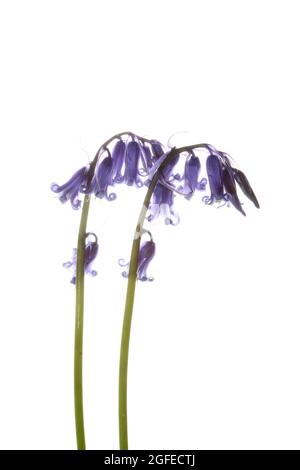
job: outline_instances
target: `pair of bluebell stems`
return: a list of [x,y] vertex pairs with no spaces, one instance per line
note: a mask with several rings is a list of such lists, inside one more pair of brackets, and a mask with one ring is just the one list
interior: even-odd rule
[[146,189],[143,207],[136,227],[129,264],[122,259],[118,262],[125,269],[122,273],[128,280],[121,341],[119,375],[119,425],[120,449],[128,450],[127,412],[127,376],[130,334],[134,301],[136,281],[152,281],[153,277],[148,275],[148,267],[155,254],[156,246],[150,231],[144,228],[145,217],[149,223],[160,217],[169,225],[179,224],[179,217],[174,207],[174,201],[177,196],[189,199],[200,194],[199,200],[208,205],[232,206],[245,216],[244,209],[238,194],[238,187],[258,209],[259,204],[246,176],[242,171],[238,169],[229,155],[208,144],[198,144],[177,148],[167,148],[160,141],[144,138],[130,132],[125,132],[114,136],[102,145],[89,165],[82,167],[63,185],[52,184],[51,188],[63,203],[70,201],[72,208],[78,211],[83,202],[77,248],[73,252],[73,260],[63,263],[65,267],[74,269],[71,281],[76,286],[75,348],[74,353],[74,395],[77,448],[84,450],[85,446],[82,382],[82,357],[84,302],[84,272],[93,276],[97,274],[92,266],[99,250],[98,239],[95,233],[86,231],[90,201],[92,196],[114,202],[117,196],[115,189],[120,184],[133,187]]
[[[171,151],[159,141],[146,139],[129,132],[116,135],[100,147],[93,162],[79,169],[65,184],[60,185],[53,183],[50,189],[57,194],[59,199],[63,203],[70,202],[73,209],[78,210],[81,206],[80,196],[86,194],[110,201],[116,201],[117,193],[111,190],[121,184],[139,188],[147,187],[155,173],[159,172],[159,177],[150,202],[147,220],[151,222],[159,217],[163,217],[166,224],[175,225],[179,223],[179,217],[174,208],[174,197],[179,194],[189,200],[198,193],[203,193],[201,200],[206,204],[231,205],[238,210],[241,214],[246,215],[244,209],[237,192],[237,185],[248,198],[259,208],[259,203],[244,173],[235,167],[234,162],[228,154],[218,150],[210,144],[198,144],[185,147],[176,152],[171,160],[166,159]],[[156,246],[150,233],[150,238],[141,245],[138,264],[137,278],[142,281],[154,279],[146,274],[150,261],[154,258]],[[85,272],[93,276],[97,274],[92,265],[98,253],[98,240],[95,234],[89,233],[86,239],[85,258]],[[74,249],[72,260],[64,263],[65,267],[74,269],[71,282],[76,283],[76,249]],[[121,258],[118,263],[123,267],[129,265]],[[123,271],[123,276],[127,277],[127,272]]]

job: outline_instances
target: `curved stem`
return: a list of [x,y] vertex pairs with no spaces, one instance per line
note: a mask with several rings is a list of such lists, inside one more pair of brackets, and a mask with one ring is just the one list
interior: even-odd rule
[[83,202],[80,224],[79,228],[77,250],[76,277],[76,307],[75,330],[74,363],[74,394],[75,416],[76,430],[77,446],[78,450],[85,450],[85,441],[84,422],[83,403],[82,380],[82,360],[83,338],[84,303],[84,260],[86,233],[86,229],[90,202],[90,196],[86,195]]
[[135,291],[137,276],[138,258],[142,231],[145,218],[153,192],[158,180],[158,173],[156,173],[153,178],[149,186],[145,197],[136,228],[133,241],[130,260],[126,299],[123,323],[121,345],[119,371],[119,434],[120,450],[128,450],[127,410],[127,381],[129,346],[131,326],[134,301]]

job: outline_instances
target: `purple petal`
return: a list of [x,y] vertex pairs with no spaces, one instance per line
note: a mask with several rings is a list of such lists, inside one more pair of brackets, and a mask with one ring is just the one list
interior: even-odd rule
[[127,146],[125,158],[125,169],[124,180],[127,185],[132,186],[133,184],[138,182],[138,162],[140,154],[140,150],[139,146],[136,141],[131,141]]
[[55,183],[54,182],[51,186],[51,190],[56,193],[58,193],[71,190],[75,188],[79,188],[81,183],[83,182],[87,172],[87,167],[83,167],[77,171],[66,183],[60,186]]
[[85,248],[85,270],[87,270],[91,264],[95,259],[98,253],[99,247],[97,242],[93,241],[92,242],[88,242]]
[[156,160],[164,154],[165,152],[161,143],[157,141],[151,141],[152,153],[153,151],[154,159]]
[[207,174],[211,192],[211,200],[221,200],[223,197],[223,180],[222,169],[221,164],[219,158],[215,155],[212,154],[207,157],[206,164]]
[[124,161],[126,149],[126,145],[124,141],[120,140],[118,140],[112,152],[113,167],[112,170],[112,178],[115,182],[119,183],[123,181],[123,176],[122,172]]
[[234,177],[236,181],[245,195],[252,201],[254,205],[258,208],[260,207],[257,199],[253,191],[247,178],[243,172],[237,169],[233,169]]
[[151,240],[146,242],[141,246],[139,254],[138,261],[137,276],[139,280],[144,281],[149,280],[153,280],[153,278],[149,277],[148,278],[147,271],[148,267],[155,254],[155,243]]
[[191,155],[191,156],[187,158],[185,165],[184,176],[184,191],[189,191],[187,192],[193,193],[197,187],[198,183],[198,178],[200,171],[200,162],[199,158],[193,155]]
[[[98,275],[96,271],[92,270],[91,266],[97,255],[99,247],[97,242],[97,238],[95,234],[91,233],[87,235],[93,235],[96,239],[92,241],[87,238],[87,241],[85,246],[84,257],[84,267],[85,273],[95,276]],[[71,281],[72,284],[76,284],[76,275],[77,253],[77,249],[74,248],[73,251],[72,261],[69,261],[63,264],[64,267],[73,269],[73,275]]]
[[93,184],[94,191],[96,196],[100,198],[106,197],[109,198],[107,194],[108,186],[112,184],[112,175],[113,161],[111,156],[106,156],[100,164],[96,170],[95,177]]
[[51,190],[59,195],[59,200],[64,203],[70,200],[71,204],[74,209],[79,209],[81,203],[78,197],[79,192],[81,192],[86,186],[87,181],[88,167],[84,167],[79,170],[64,184],[60,186],[55,183],[51,184]]
[[236,186],[234,178],[234,176],[231,166],[230,168],[226,165],[223,169],[223,173],[224,187],[229,200],[236,209],[240,211],[243,215],[246,215],[242,207],[236,192]]
[[163,216],[166,224],[176,225],[179,223],[179,219],[178,215],[174,212],[173,207],[174,199],[174,195],[173,191],[169,189],[161,183],[157,183],[154,191],[149,209],[150,214],[147,218],[148,222],[152,221],[160,215]]

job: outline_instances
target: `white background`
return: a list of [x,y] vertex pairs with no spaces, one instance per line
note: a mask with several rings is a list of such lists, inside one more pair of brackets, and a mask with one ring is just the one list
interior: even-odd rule
[[[157,246],[157,255],[149,270],[156,281],[138,285],[132,332],[129,371],[129,442],[131,449],[300,449],[300,411],[299,226],[299,24],[298,1],[199,1],[115,1],[24,1],[3,0],[0,13],[1,81],[1,209],[0,446],[4,449],[75,449],[73,406],[73,362],[74,288],[61,264],[69,259],[76,240],[80,213],[60,203],[49,190],[50,182],[64,183],[76,169],[87,163],[104,140],[117,132],[128,130],[165,141],[175,132],[190,131],[174,138],[173,143],[208,142],[231,154],[250,179],[261,205],[260,211],[243,198],[246,218],[233,209],[204,207],[200,196],[189,202],[176,200],[182,223],[175,228],[156,223],[152,230]],[[117,388],[119,345],[126,285],[116,260],[129,256],[132,237],[144,190],[119,191],[117,202],[93,201],[89,228],[100,236],[100,252],[96,265],[99,277],[87,279],[84,342],[84,389],[87,445],[89,449],[118,449]]]

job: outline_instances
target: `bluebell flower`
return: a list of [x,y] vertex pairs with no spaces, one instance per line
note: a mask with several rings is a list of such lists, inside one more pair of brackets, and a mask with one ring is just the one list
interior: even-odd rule
[[[155,187],[149,206],[149,214],[146,219],[150,222],[162,215],[167,225],[177,225],[179,222],[178,214],[173,210],[174,198],[174,191],[177,189],[172,185],[172,181],[180,179],[180,174],[174,174],[173,171],[180,157],[181,156],[175,153],[171,158],[167,158],[160,166],[158,170],[158,182]],[[160,152],[164,151],[161,147]]]
[[[149,235],[150,239],[142,244],[139,251],[138,261],[137,274],[137,279],[141,281],[154,281],[154,277],[148,276],[147,272],[149,265],[151,261],[154,257],[156,249],[156,246],[153,240],[150,232],[146,231]],[[128,268],[122,272],[123,277],[128,277],[129,263],[124,261],[124,259],[119,259],[119,266]]]
[[120,138],[115,145],[112,152],[113,167],[112,170],[112,178],[113,182],[120,183],[122,183],[124,179],[123,170],[124,161],[126,149],[126,145],[124,141]]
[[92,182],[92,190],[96,197],[101,198],[101,199],[105,197],[107,200],[111,201],[116,199],[116,193],[108,193],[108,187],[113,185],[113,160],[110,153],[100,162],[96,168],[94,176]]
[[174,210],[173,206],[174,202],[174,192],[163,184],[158,182],[155,187],[149,207],[150,214],[147,216],[147,220],[150,222],[157,218],[157,217],[162,216],[164,220],[167,225],[177,225],[179,222],[179,216]]
[[124,183],[131,187],[134,184],[140,188],[143,184],[139,176],[139,163],[141,155],[140,145],[135,141],[130,141],[127,145],[126,149],[125,158]]
[[220,160],[217,155],[211,154],[207,158],[206,163],[206,167],[209,184],[210,188],[211,196],[208,202],[211,203],[225,199],[224,198],[223,178],[222,171],[222,165]]
[[[84,269],[86,274],[90,274],[93,277],[97,275],[97,271],[93,270],[92,267],[93,262],[97,256],[99,247],[97,237],[94,233],[86,233],[86,241],[84,257]],[[73,252],[72,260],[67,262],[63,263],[63,267],[68,268],[68,269],[72,268],[73,272],[72,278],[70,282],[75,285],[76,283],[76,273],[77,253],[77,249],[74,247]]]
[[153,281],[154,277],[148,276],[147,271],[149,265],[155,254],[156,248],[155,244],[152,239],[151,240],[144,242],[141,246],[139,253],[138,261],[137,278],[141,281]]
[[202,177],[200,181],[198,179],[200,172],[201,168],[200,159],[196,156],[195,156],[194,152],[191,152],[186,159],[183,178],[184,186],[179,188],[187,199],[190,199],[196,190],[204,191],[206,189],[207,179]]
[[81,207],[81,202],[78,197],[80,192],[85,192],[87,185],[87,181],[89,169],[89,166],[83,167],[76,172],[66,183],[60,186],[54,182],[51,186],[51,190],[57,194],[60,201],[63,203],[70,201],[73,208],[77,210]]

